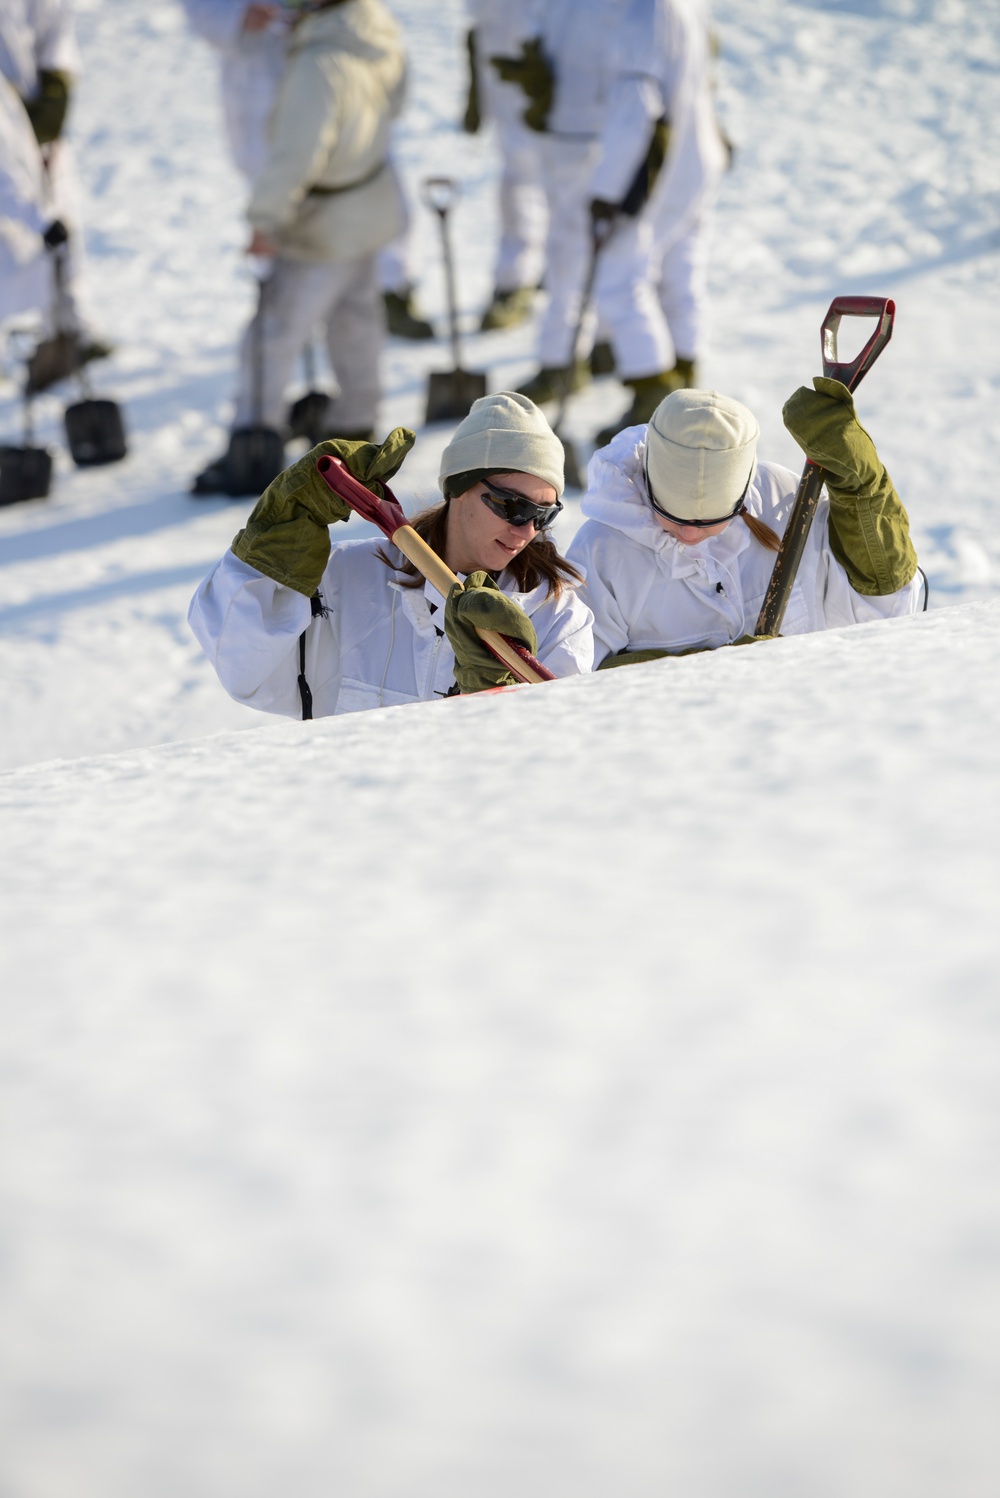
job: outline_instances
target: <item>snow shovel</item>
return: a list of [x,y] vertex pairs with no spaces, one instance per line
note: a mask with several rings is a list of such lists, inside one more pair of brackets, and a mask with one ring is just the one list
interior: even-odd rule
[[305,437],[311,446],[315,446],[323,440],[329,426],[330,396],[316,387],[316,371],[314,346],[311,340],[302,352],[307,386],[311,387],[290,406],[287,424],[292,435]]
[[[328,487],[365,519],[379,527],[383,533],[445,597],[458,580],[455,575],[409,524],[392,491],[383,483],[384,498],[380,499],[358,481],[338,458],[323,455],[316,466]],[[557,678],[518,642],[495,631],[477,629],[478,634],[491,653],[521,682],[535,683]]]
[[486,394],[486,374],[466,371],[462,366],[454,266],[448,224],[449,211],[459,197],[459,185],[447,177],[427,178],[423,185],[424,202],[439,216],[446,281],[452,351],[455,368],[451,371],[430,373],[426,412],[426,423],[463,419],[468,414],[473,403]]
[[[85,367],[75,358],[75,371],[81,386],[82,400],[66,408],[64,418],[68,446],[76,466],[94,466],[118,461],[126,456],[127,448],[122,413],[117,403],[108,399],[95,399]],[[53,247],[56,306],[60,307],[65,276],[65,258],[68,235],[64,235]],[[57,336],[65,335],[67,329],[57,329]]]
[[553,428],[563,447],[565,480],[567,487],[577,489],[585,488],[575,449],[562,432],[562,428],[571,392],[571,386],[581,334],[593,291],[597,270],[599,254],[614,228],[614,219],[602,219],[593,223],[592,228],[589,263],[582,293],[579,312],[571,344],[569,364],[560,396],[560,402]]
[[85,370],[81,368],[78,373],[83,395],[82,400],[66,408],[64,418],[68,446],[72,457],[77,466],[95,466],[119,461],[126,456],[127,444],[121,410],[117,403],[109,399],[95,399]]
[[[895,308],[893,300],[874,297],[844,296],[833,299],[821,328],[823,376],[838,380],[853,392],[877,359],[892,336]],[[807,459],[755,630],[756,635],[778,635],[820,498],[824,480],[824,469]],[[854,361],[840,363],[837,356],[837,334],[842,317],[876,318],[879,325]]]
[[0,445],[0,505],[6,505],[37,498],[47,497],[50,491],[52,459],[47,449],[34,446],[31,415],[31,399],[26,386],[24,397],[24,444],[19,446]]
[[267,296],[268,279],[262,276],[258,284],[258,306],[252,329],[253,387],[253,424],[232,431],[225,461],[225,492],[230,498],[261,494],[285,467],[284,442],[279,432],[263,424],[263,319]]

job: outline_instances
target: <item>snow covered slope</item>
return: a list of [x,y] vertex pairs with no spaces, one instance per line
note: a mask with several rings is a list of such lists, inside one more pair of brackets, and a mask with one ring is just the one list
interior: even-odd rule
[[130,754],[32,767],[2,775],[5,1089],[5,1249],[0,1285],[3,1478],[16,1498],[348,1494],[364,1498],[648,1498],[652,1495],[989,1498],[1000,1480],[1000,1201],[996,1192],[997,1092],[997,602],[482,697],[232,734]]
[[[995,414],[1000,386],[1000,193],[994,136],[1000,105],[1000,2],[991,0],[842,0],[838,3],[719,0],[720,106],[738,150],[719,205],[711,271],[716,324],[704,379],[751,404],[762,424],[764,455],[798,466],[798,454],[779,422],[783,399],[818,368],[818,326],[838,291],[893,295],[899,304],[895,340],[861,390],[859,405],[911,510],[918,547],[932,582],[932,606],[994,595],[1000,574],[994,493],[1000,446]],[[78,0],[85,71],[72,122],[80,161],[95,316],[120,345],[117,357],[95,375],[99,389],[123,400],[133,445],[118,467],[76,472],[63,452],[52,499],[0,512],[0,673],[5,707],[0,767],[166,741],[255,723],[254,715],[225,699],[183,620],[192,588],[243,522],[248,503],[194,502],[185,494],[191,477],[224,443],[236,340],[255,294],[242,258],[241,189],[224,156],[213,57],[189,35],[174,0]],[[497,163],[489,139],[458,134],[464,67],[462,0],[394,0],[413,55],[413,99],[399,146],[415,197],[424,174],[449,171],[464,183],[455,224],[460,297],[470,328],[490,295]],[[447,344],[389,346],[383,426],[420,423],[427,370],[449,366]],[[498,389],[519,381],[532,367],[533,329],[471,337],[468,358]],[[574,403],[569,428],[584,443],[628,398],[617,382],[604,380]],[[436,460],[449,430],[423,433],[398,488],[414,507],[433,494]],[[420,293],[443,331],[444,298],[435,221],[416,203],[425,268]],[[56,445],[65,391],[39,401],[40,432]],[[13,386],[0,398],[0,434],[19,429]],[[563,540],[578,521],[571,507]]]

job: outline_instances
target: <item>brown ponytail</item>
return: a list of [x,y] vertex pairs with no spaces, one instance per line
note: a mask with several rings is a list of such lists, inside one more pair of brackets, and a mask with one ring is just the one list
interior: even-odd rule
[[776,553],[780,549],[781,539],[778,535],[767,523],[744,510],[740,512],[740,518],[750,531],[753,537],[767,550]]
[[[558,599],[567,585],[582,582],[582,574],[560,554],[551,540],[541,532],[502,570],[510,573],[516,581],[518,592],[529,593],[543,582],[547,583],[547,596]],[[446,544],[449,499],[442,504],[426,509],[413,518],[410,524],[437,555],[443,558]],[[412,562],[404,557],[401,563],[396,561],[383,548],[376,553],[383,563],[406,579],[400,586],[411,588],[423,587],[424,579]]]

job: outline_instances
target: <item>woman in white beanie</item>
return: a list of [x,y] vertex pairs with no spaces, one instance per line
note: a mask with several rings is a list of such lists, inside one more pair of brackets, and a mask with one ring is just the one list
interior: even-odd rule
[[[720,647],[752,637],[799,480],[789,469],[756,459],[759,424],[741,403],[713,391],[681,390],[661,401],[647,426],[629,427],[592,458],[582,510],[586,518],[567,555],[586,574],[583,595],[593,611],[596,667]],[[821,500],[785,615],[781,633],[790,635],[912,613],[926,605],[925,584],[910,540],[907,515],[867,433],[857,421],[850,392],[838,381],[819,378],[813,391],[801,387],[783,409],[785,423],[808,457],[826,470],[827,497]]]
[[413,433],[397,427],[382,444],[340,441],[324,442],[279,476],[265,492],[227,553],[200,586],[189,609],[189,623],[230,695],[243,704],[286,716],[321,716],[425,700],[506,684],[513,680],[481,644],[475,626],[497,629],[522,641],[557,677],[588,672],[593,664],[592,616],[578,595],[578,573],[557,551],[545,532],[559,511],[563,482],[563,449],[539,409],[521,395],[501,391],[477,401],[442,455],[440,478],[444,501],[413,519],[415,528],[467,585],[446,601],[391,544],[377,537],[331,543],[328,526],[351,516],[348,507],[323,482],[315,466],[322,453],[336,454],[374,493],[395,474],[414,441]]

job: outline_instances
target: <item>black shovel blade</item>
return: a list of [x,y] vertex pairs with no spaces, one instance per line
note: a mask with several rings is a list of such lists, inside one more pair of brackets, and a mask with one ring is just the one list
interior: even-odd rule
[[68,407],[65,412],[65,426],[68,444],[72,458],[78,466],[95,466],[119,461],[126,455],[127,446],[121,409],[116,402],[104,399],[88,399]]
[[37,498],[47,497],[50,491],[52,467],[52,457],[46,449],[26,447],[0,446],[0,506]]
[[330,398],[324,391],[310,390],[291,404],[288,415],[288,425],[291,435],[304,437],[314,446],[323,440],[329,425]]
[[226,479],[224,492],[232,498],[261,494],[285,467],[284,443],[280,434],[273,429],[261,425],[234,430],[226,457]]
[[474,402],[487,394],[486,374],[456,369],[448,372],[432,372],[429,377],[426,416],[426,422],[430,423],[462,419],[468,414]]

